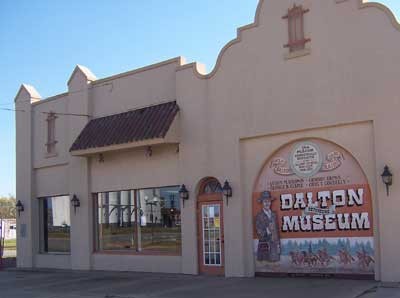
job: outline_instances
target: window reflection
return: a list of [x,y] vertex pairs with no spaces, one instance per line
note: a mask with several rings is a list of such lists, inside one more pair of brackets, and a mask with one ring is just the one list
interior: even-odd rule
[[148,251],[153,251],[179,253],[181,249],[181,216],[179,196],[179,187],[165,187],[163,188],[144,189],[138,191],[138,200],[140,209],[142,210],[140,218],[140,232],[138,236],[140,237],[140,242],[139,250]]
[[97,216],[98,248],[100,250],[131,250],[135,249],[135,208],[134,191],[121,191],[119,192],[115,192],[99,193],[97,199],[97,207],[98,211]]
[[96,195],[97,212],[96,213],[96,230],[97,250],[125,250],[149,252],[174,253],[180,253],[181,249],[181,216],[179,194],[179,186],[167,187],[125,191],[121,191],[100,193]]
[[42,224],[41,242],[42,252],[48,252],[65,253],[70,252],[70,203],[69,196],[58,196],[56,197],[49,197],[40,199],[41,201],[41,208],[42,214],[41,218]]

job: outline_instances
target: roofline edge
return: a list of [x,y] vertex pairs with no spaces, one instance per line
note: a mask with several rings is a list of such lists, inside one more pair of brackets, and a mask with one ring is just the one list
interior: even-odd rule
[[400,25],[399,21],[393,11],[387,6],[381,3],[375,2],[376,1],[371,1],[359,0],[359,9],[370,8],[376,8],[384,12],[390,20],[395,29],[398,29],[396,30],[400,31]]
[[217,72],[221,64],[222,59],[225,53],[229,48],[238,43],[242,41],[242,33],[247,30],[258,27],[259,25],[259,21],[262,7],[265,1],[266,0],[259,0],[254,18],[254,22],[237,28],[237,36],[226,44],[220,51],[213,69],[212,69],[210,73],[206,74],[202,74],[198,69],[198,63],[194,62],[187,65],[183,65],[178,67],[177,71],[182,70],[189,68],[192,68],[195,75],[200,79],[208,79],[214,76]]

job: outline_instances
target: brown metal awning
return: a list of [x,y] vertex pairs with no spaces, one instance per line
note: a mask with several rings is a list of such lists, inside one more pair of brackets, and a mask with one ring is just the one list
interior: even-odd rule
[[179,106],[174,101],[126,112],[119,114],[93,119],[87,124],[73,144],[70,149],[71,155],[87,155],[104,152],[158,144],[179,143],[178,136],[178,127],[176,118],[179,111]]

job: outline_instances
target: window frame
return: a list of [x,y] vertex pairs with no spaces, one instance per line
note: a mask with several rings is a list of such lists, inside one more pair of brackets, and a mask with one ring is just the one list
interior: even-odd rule
[[[166,186],[150,187],[115,190],[110,190],[92,193],[93,205],[93,222],[94,226],[93,251],[94,254],[125,255],[138,255],[161,256],[182,256],[182,244],[177,252],[171,252],[151,250],[144,250],[139,247],[139,235],[141,226],[140,225],[140,215],[138,211],[142,209],[139,206],[139,191],[144,190],[158,189],[169,188],[175,188],[179,189],[180,185],[168,185]],[[100,244],[99,236],[100,236],[98,224],[99,215],[98,212],[98,202],[99,194],[104,193],[121,192],[125,191],[133,191],[134,193],[135,210],[134,211],[135,217],[135,222],[131,228],[133,229],[135,245],[134,249],[130,250],[110,250],[100,249]],[[182,212],[181,206],[182,208],[181,202],[179,202],[180,212]],[[182,228],[180,231],[182,237]],[[178,195],[178,202],[180,199]]]
[[[70,198],[70,194],[63,194],[59,195],[52,195],[39,197],[37,198],[39,205],[38,212],[39,210],[39,243],[38,247],[39,251],[39,254],[50,255],[71,255],[71,228],[72,222],[71,211]],[[48,216],[45,217],[44,208],[44,204],[45,200],[53,198],[60,198],[64,197],[68,198],[68,202],[70,218],[69,243],[69,251],[67,252],[48,251],[48,231],[47,227],[48,223]]]

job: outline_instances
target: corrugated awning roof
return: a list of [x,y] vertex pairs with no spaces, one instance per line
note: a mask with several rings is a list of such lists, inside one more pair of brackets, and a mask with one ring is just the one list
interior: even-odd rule
[[70,152],[100,148],[138,142],[155,139],[160,139],[165,138],[179,110],[179,108],[175,101],[174,101],[135,110],[119,114],[93,119],[88,123],[70,148]]

